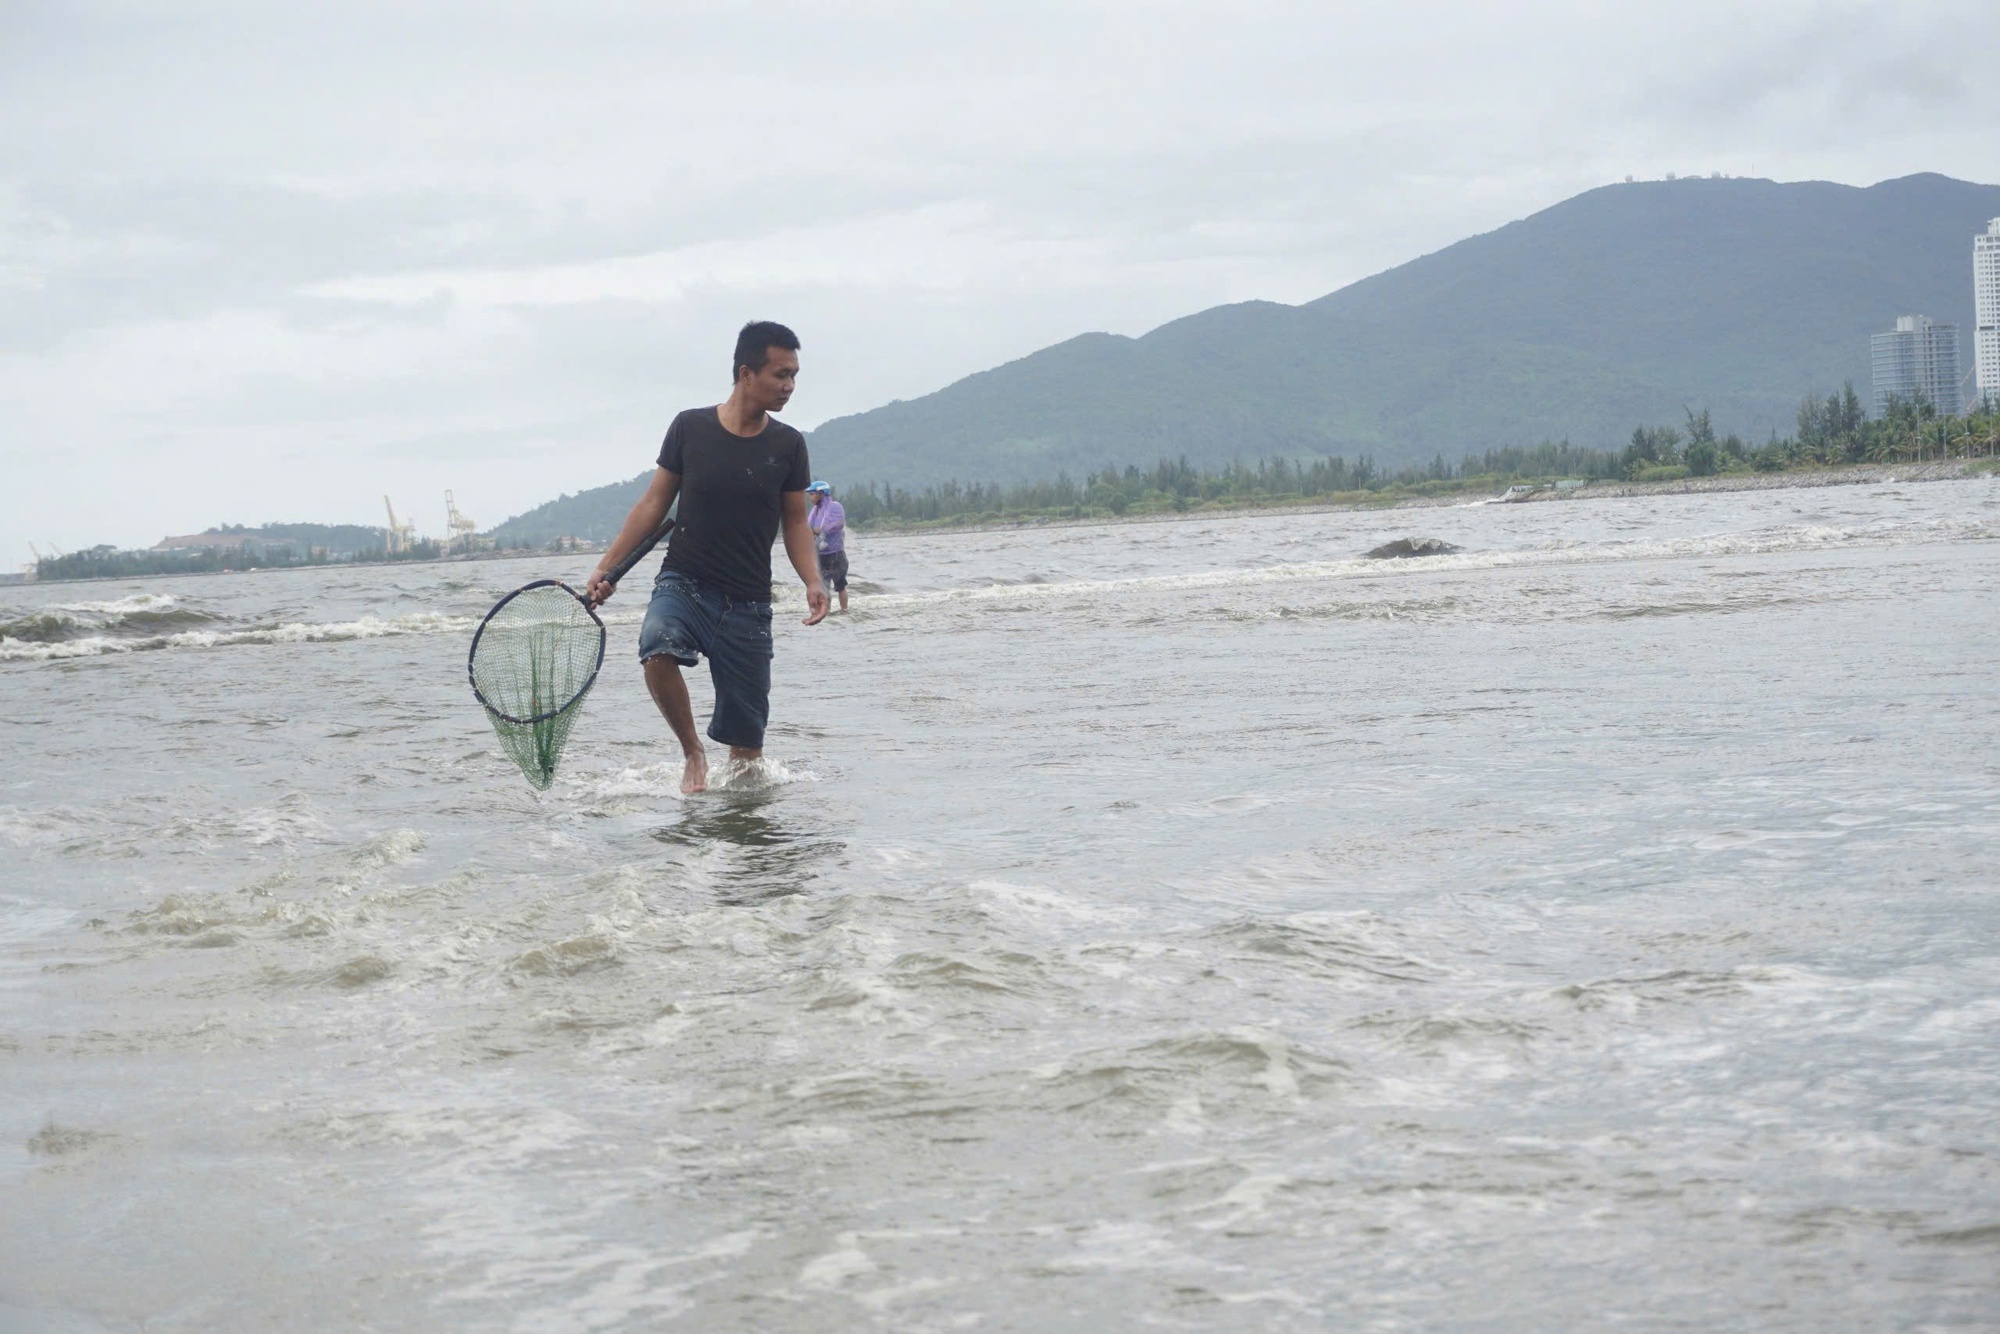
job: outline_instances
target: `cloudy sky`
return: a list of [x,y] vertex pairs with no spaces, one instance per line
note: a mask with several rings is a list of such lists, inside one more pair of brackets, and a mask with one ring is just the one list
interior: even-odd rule
[[93,3],[0,0],[0,567],[28,559],[27,543],[141,545],[220,522],[379,521],[385,491],[429,533],[442,529],[444,488],[481,524],[645,467],[673,411],[723,396],[734,329],[746,318],[785,319],[806,341],[795,425],[910,397],[1087,329],[1134,334],[1208,305],[1251,297],[1297,302],[1621,177],[1709,171],[1862,184],[1924,170],[2000,182],[2000,39],[1991,0],[1880,3],[1290,3],[631,3]]

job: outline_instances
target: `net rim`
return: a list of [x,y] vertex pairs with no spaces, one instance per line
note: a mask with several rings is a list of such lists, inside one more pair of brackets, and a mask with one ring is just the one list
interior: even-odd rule
[[[467,676],[475,697],[492,717],[508,723],[525,726],[551,720],[570,710],[588,693],[602,667],[606,645],[606,630],[594,607],[570,585],[558,579],[543,579],[528,583],[508,593],[490,609],[475,632],[467,656]],[[517,597],[532,590],[545,587],[556,587],[576,598],[599,630],[596,658],[589,675],[569,700],[557,708],[525,718],[508,714],[493,705],[480,690],[472,664],[486,628],[495,616]]]

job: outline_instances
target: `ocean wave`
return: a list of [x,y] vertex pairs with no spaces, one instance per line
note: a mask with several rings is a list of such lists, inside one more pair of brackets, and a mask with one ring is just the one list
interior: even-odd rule
[[230,647],[244,645],[334,642],[394,636],[469,632],[478,624],[477,618],[424,611],[386,619],[368,616],[352,621],[325,623],[299,622],[253,628],[192,630],[123,636],[98,632],[62,641],[33,641],[8,636],[0,637],[0,663],[87,658],[113,654],[178,649]]
[[1586,542],[1555,540],[1536,546],[1435,556],[1417,560],[1385,561],[1354,558],[1097,580],[1022,582],[887,595],[869,600],[871,612],[891,607],[1058,600],[1111,594],[1251,587],[1336,580],[1397,580],[1441,572],[1474,572],[1491,569],[1754,555],[1937,542],[1992,540],[2000,535],[2000,526],[1989,519],[1953,519],[1915,523],[1843,528],[1814,524],[1670,539]]
[[[1536,545],[1387,562],[1359,557],[1095,580],[1027,580],[870,597],[866,607],[871,616],[896,609],[1075,600],[1132,593],[1237,589],[1348,580],[1382,583],[1439,573],[1669,559],[1707,558],[1939,542],[1982,541],[2000,538],[2000,526],[1984,517],[1844,527],[1810,524],[1671,539],[1581,542],[1553,539]],[[0,663],[63,660],[153,650],[325,642],[393,636],[468,633],[479,623],[476,616],[428,612],[327,623],[302,622],[234,628],[213,624],[222,618],[183,605],[173,594],[150,594],[103,602],[82,602],[42,607],[0,624]],[[627,627],[643,620],[643,602],[602,614],[608,627]],[[1356,615],[1395,614],[1367,608]]]
[[197,609],[180,605],[180,599],[170,594],[146,594],[116,600],[63,603],[31,609],[11,619],[0,620],[0,641],[22,644],[60,644],[95,637],[130,637],[171,632],[175,629],[214,621],[219,618]]
[[[564,775],[561,782],[582,799],[614,801],[620,798],[667,799],[680,800],[681,761],[677,760],[616,770]],[[817,773],[803,766],[795,768],[774,757],[766,756],[754,761],[723,760],[712,766],[709,783],[710,791],[751,791],[797,783],[822,781]]]
[[181,600],[177,594],[146,593],[105,601],[84,601],[71,603],[55,604],[56,610],[112,616],[122,616],[136,613],[162,611],[176,608]]
[[84,818],[74,811],[65,809],[31,810],[9,805],[0,807],[0,844],[19,849],[35,846],[57,846],[74,837],[83,826]]

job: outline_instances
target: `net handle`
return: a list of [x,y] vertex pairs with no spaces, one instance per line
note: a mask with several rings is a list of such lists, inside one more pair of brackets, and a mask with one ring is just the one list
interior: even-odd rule
[[[560,580],[544,579],[531,582],[506,594],[486,615],[475,632],[467,657],[467,677],[475,696],[491,717],[517,725],[531,725],[551,719],[567,711],[588,693],[602,667],[607,637],[605,627],[587,597]],[[480,690],[473,665],[485,630],[495,616],[515,598],[533,589],[552,586],[561,589],[580,602],[598,628],[596,660],[588,677],[573,695],[559,707],[527,718],[515,717],[496,708]],[[650,542],[630,559],[634,561],[652,546]]]
[[655,548],[669,533],[675,525],[675,518],[669,517],[643,541],[611,570],[606,573],[607,580],[615,586],[635,565]]

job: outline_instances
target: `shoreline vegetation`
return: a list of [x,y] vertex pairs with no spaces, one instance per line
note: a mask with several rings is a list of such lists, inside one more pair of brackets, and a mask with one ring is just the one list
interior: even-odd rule
[[1270,459],[1203,472],[1180,460],[1162,460],[1149,470],[1132,467],[1015,486],[948,483],[918,492],[869,484],[840,491],[850,525],[860,531],[903,531],[1157,517],[1271,508],[1366,509],[1458,503],[1483,494],[1504,495],[1510,487],[1534,488],[1523,499],[1834,484],[1829,478],[1860,469],[1952,463],[1978,467],[2000,458],[2000,407],[1960,417],[1940,416],[1926,404],[1892,401],[1881,419],[1869,420],[1851,383],[1840,393],[1802,402],[1795,436],[1754,446],[1734,434],[1717,437],[1708,410],[1687,409],[1684,427],[1637,427],[1622,449],[1579,448],[1566,440],[1468,453],[1455,465],[1439,454],[1429,463],[1386,473],[1369,458]]
[[426,538],[392,553],[381,547],[350,553],[335,553],[319,547],[301,551],[287,544],[217,546],[181,551],[121,550],[107,545],[51,557],[40,557],[33,568],[36,583],[147,577],[175,574],[235,573],[256,570],[343,567],[360,564],[423,563],[455,558],[442,543]]
[[[2000,403],[1962,417],[1940,416],[1924,403],[1891,402],[1883,418],[1868,419],[1851,384],[1842,393],[1801,403],[1796,435],[1753,447],[1734,434],[1717,438],[1707,410],[1687,410],[1685,427],[1638,427],[1620,450],[1575,447],[1566,440],[1469,453],[1455,465],[1439,454],[1430,463],[1388,473],[1367,457],[1278,458],[1203,471],[1180,459],[1089,474],[1010,486],[950,482],[916,491],[870,483],[842,489],[849,525],[860,533],[902,533],[1167,520],[1264,512],[1397,509],[1455,505],[1479,498],[1531,502],[1961,478],[2000,472]],[[602,543],[562,539],[455,550],[424,540],[393,554],[380,547],[343,556],[277,546],[216,548],[187,552],[120,551],[103,547],[38,561],[37,581],[50,582],[398,562],[459,561],[602,551]]]
[[907,522],[879,522],[858,531],[886,536],[949,531],[1000,531],[1023,528],[1162,522],[1289,513],[1368,512],[1452,507],[1472,503],[1535,503],[1908,482],[1948,481],[2000,475],[2000,461],[1953,459],[1926,463],[1813,465],[1774,473],[1736,473],[1630,482],[1604,481],[1558,490],[1552,480],[1506,484],[1534,488],[1508,497],[1501,488],[1473,484],[1463,489],[1416,492],[1383,491],[1316,496],[1224,498],[1179,508],[1131,509],[1121,515],[1087,512],[1077,515],[1062,511]]

